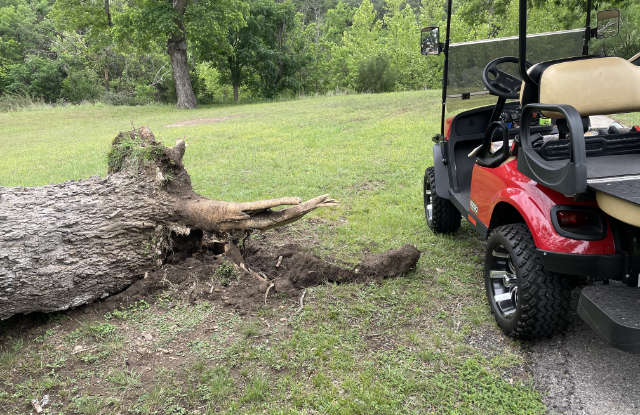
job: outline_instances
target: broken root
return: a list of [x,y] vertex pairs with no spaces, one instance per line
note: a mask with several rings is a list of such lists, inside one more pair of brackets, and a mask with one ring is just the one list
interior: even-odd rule
[[239,249],[230,243],[222,255],[203,249],[179,263],[168,263],[137,282],[123,292],[107,300],[118,303],[131,303],[159,290],[173,288],[178,292],[185,293],[192,302],[201,299],[216,301],[242,312],[253,311],[277,294],[279,298],[298,298],[298,306],[294,314],[302,312],[307,288],[330,282],[341,283],[380,281],[385,278],[399,277],[414,269],[421,254],[415,247],[408,245],[379,254],[368,255],[355,267],[351,268],[334,264],[315,256],[298,245],[291,244],[276,248],[268,243],[251,241],[247,245],[245,255],[241,255]]

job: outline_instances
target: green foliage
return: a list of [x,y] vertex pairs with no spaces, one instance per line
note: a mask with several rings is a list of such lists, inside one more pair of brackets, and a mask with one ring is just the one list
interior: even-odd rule
[[226,286],[232,281],[239,279],[239,274],[236,268],[232,263],[228,261],[224,261],[215,269],[214,273],[213,278],[219,281],[221,285]]
[[39,97],[43,98],[46,102],[55,102],[60,98],[64,74],[60,62],[37,56],[28,56],[23,64],[12,64],[7,67],[7,72],[4,79],[6,93],[17,95]]
[[150,307],[148,303],[144,300],[139,300],[127,307],[122,309],[118,309],[108,313],[104,316],[106,320],[115,319],[123,320],[134,319],[138,316],[145,310],[146,310]]
[[[2,108],[8,109],[33,100],[51,103],[97,101],[118,105],[137,105],[175,101],[176,94],[167,46],[170,39],[184,40],[187,49],[193,86],[199,100],[204,103],[227,103],[237,95],[244,100],[351,91],[411,90],[440,87],[443,57],[423,57],[419,52],[420,27],[436,25],[444,29],[446,21],[446,0],[419,2],[415,0],[186,0],[183,14],[171,2],[151,0],[108,1],[109,14],[103,2],[80,2],[76,0],[0,0],[0,92]],[[451,36],[454,42],[518,34],[518,0],[466,0],[454,2]],[[616,7],[622,8],[621,36],[593,43],[592,52],[629,57],[640,51],[640,3],[626,0],[603,0],[594,2],[594,10]],[[584,0],[532,0],[529,12],[529,32],[540,32],[580,27],[584,25]]]
[[95,72],[87,70],[72,71],[68,75],[62,82],[61,97],[68,101],[75,103],[79,103],[83,101],[93,101],[98,98],[101,92],[100,85]]
[[209,62],[202,62],[197,65],[196,71],[199,89],[199,101],[206,103],[220,103],[228,101],[232,98],[232,91],[230,86],[223,83],[220,71]]
[[358,73],[357,84],[357,90],[360,92],[372,92],[376,93],[393,91],[397,77],[391,66],[387,57],[383,55],[378,55],[361,62]]

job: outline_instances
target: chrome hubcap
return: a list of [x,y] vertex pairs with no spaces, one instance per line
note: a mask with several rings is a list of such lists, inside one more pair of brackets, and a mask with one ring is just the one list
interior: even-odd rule
[[492,298],[496,306],[497,311],[505,318],[509,318],[516,312],[518,301],[518,287],[515,267],[510,256],[504,247],[500,246],[493,250],[491,254],[492,258],[491,267],[489,271],[489,275]]
[[425,189],[425,210],[427,218],[427,220],[430,224],[432,222],[433,210],[432,198],[431,197],[432,194],[430,189]]

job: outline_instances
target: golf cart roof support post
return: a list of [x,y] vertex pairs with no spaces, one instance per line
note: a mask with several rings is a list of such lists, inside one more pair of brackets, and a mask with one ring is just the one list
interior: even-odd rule
[[529,75],[526,67],[527,57],[527,0],[520,0],[519,5],[519,61],[521,78],[528,84],[535,86],[537,85]]
[[593,0],[587,0],[586,20],[585,29],[585,36],[583,50],[583,56],[589,56],[589,44],[591,37],[591,18],[592,6]]
[[447,5],[447,15],[446,36],[444,50],[445,59],[443,71],[442,99],[441,118],[441,137],[444,137],[445,133],[446,102],[447,98],[448,75],[449,57],[450,33],[451,20],[452,8],[452,0],[448,0]]

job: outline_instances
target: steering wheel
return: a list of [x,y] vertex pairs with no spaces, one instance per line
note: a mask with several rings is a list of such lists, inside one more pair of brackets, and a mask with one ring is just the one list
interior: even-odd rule
[[[523,81],[516,77],[498,69],[498,65],[506,63],[519,63],[519,58],[512,56],[505,56],[493,60],[487,64],[482,73],[482,80],[485,86],[492,95],[509,99],[518,99],[520,94],[520,89]],[[525,63],[528,70],[532,65],[528,62]]]

